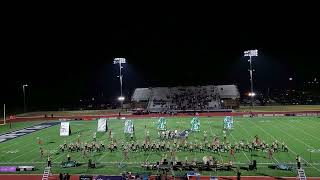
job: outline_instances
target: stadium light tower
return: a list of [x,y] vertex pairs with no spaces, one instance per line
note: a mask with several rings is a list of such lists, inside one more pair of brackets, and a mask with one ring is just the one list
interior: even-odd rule
[[26,112],[26,104],[25,91],[25,87],[28,87],[28,85],[26,84],[22,86],[23,90],[23,94],[24,104],[24,112]]
[[249,51],[244,51],[244,55],[245,57],[249,57],[249,60],[248,61],[250,65],[250,69],[249,70],[250,74],[250,78],[251,92],[250,91],[249,95],[251,98],[251,106],[253,107],[254,102],[253,104],[254,96],[256,95],[253,90],[253,76],[252,61],[252,57],[257,57],[258,55],[258,50],[247,50]]
[[122,68],[123,68],[121,64],[125,64],[126,63],[126,59],[124,58],[114,58],[114,62],[112,63],[117,64],[119,64],[119,76],[116,77],[119,77],[120,83],[120,97],[118,97],[118,99],[121,103],[121,108],[123,108],[123,102],[125,98],[124,97],[122,91],[122,79],[123,77],[122,72]]

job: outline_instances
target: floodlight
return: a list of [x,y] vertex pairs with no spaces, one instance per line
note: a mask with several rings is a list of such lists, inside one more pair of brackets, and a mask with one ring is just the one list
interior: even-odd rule
[[258,50],[247,50],[249,51],[244,51],[244,55],[245,57],[250,56],[248,57],[258,56]]
[[121,64],[126,63],[126,59],[124,58],[114,58],[114,64]]
[[118,98],[119,101],[124,101],[125,99],[125,97],[123,96],[121,96],[119,97]]

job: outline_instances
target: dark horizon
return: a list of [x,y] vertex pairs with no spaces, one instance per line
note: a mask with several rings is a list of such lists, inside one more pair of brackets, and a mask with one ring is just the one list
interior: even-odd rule
[[[6,42],[5,50],[7,57],[2,62],[1,76],[3,77],[0,100],[1,104],[5,103],[9,106],[22,107],[23,103],[22,84],[30,85],[26,90],[28,105],[39,107],[53,106],[58,107],[75,104],[81,99],[99,97],[106,102],[113,102],[119,94],[118,66],[112,64],[114,57],[125,57],[128,63],[124,65],[124,94],[128,95],[137,87],[220,84],[237,84],[242,94],[249,89],[248,61],[243,56],[243,51],[251,49],[259,49],[259,57],[254,58],[254,88],[258,91],[262,91],[268,88],[289,88],[293,86],[299,86],[307,81],[311,81],[315,78],[320,79],[318,46],[319,38],[319,28],[310,18],[300,19],[293,17],[289,19],[273,17],[268,21],[258,21],[250,26],[245,26],[240,22],[209,21],[210,17],[201,16],[192,19],[176,16],[137,17],[133,16],[125,19],[121,17],[115,17],[106,24],[85,22],[70,24],[64,21],[58,22],[47,21],[40,25],[36,22],[28,22],[22,18],[20,23],[26,28],[18,29],[16,24],[8,29],[9,38]],[[293,77],[293,81],[288,80]]]

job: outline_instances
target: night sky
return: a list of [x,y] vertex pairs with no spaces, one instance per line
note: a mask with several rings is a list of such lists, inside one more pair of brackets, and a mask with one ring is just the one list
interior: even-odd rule
[[289,86],[288,77],[292,77],[297,84],[316,78],[320,79],[319,52],[319,30],[316,12],[311,10],[306,13],[298,13],[294,11],[285,13],[266,12],[244,17],[236,13],[232,15],[226,13],[198,12],[187,15],[178,13],[171,14],[163,12],[158,14],[149,12],[139,13],[102,14],[89,16],[76,14],[61,16],[34,13],[28,14],[17,14],[5,22],[4,45],[1,64],[1,75],[2,79],[0,103],[5,103],[13,107],[22,107],[23,103],[22,84],[29,84],[26,91],[28,105],[39,108],[71,106],[77,104],[80,99],[88,99],[94,97],[100,101],[109,103],[114,101],[119,94],[118,66],[112,64],[115,57],[125,57],[128,63],[124,65],[124,91],[127,97],[138,87],[192,85],[225,84],[237,84],[242,92],[246,92],[249,88],[249,82],[248,63],[243,56],[243,50],[254,49],[259,49],[259,57],[254,59],[255,77],[255,89],[262,91],[267,88],[285,88]]

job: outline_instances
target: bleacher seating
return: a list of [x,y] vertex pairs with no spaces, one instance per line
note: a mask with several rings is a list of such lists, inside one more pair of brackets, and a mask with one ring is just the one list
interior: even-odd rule
[[137,88],[136,90],[135,88],[134,94],[132,96],[131,100],[137,102],[144,101],[148,101],[150,97],[151,91],[151,89],[147,88]]
[[222,98],[220,99],[225,99],[229,98],[231,99],[236,98],[240,98],[240,94],[236,86],[234,85],[220,85],[216,86],[216,88],[220,97]]
[[238,89],[235,85],[222,85],[218,86],[208,85],[209,86],[204,86],[166,87],[144,88],[140,88],[136,89],[131,99],[136,102],[149,100],[147,107],[148,111],[153,112],[181,111],[208,111],[217,110],[222,108],[221,99],[237,99],[240,97]]

